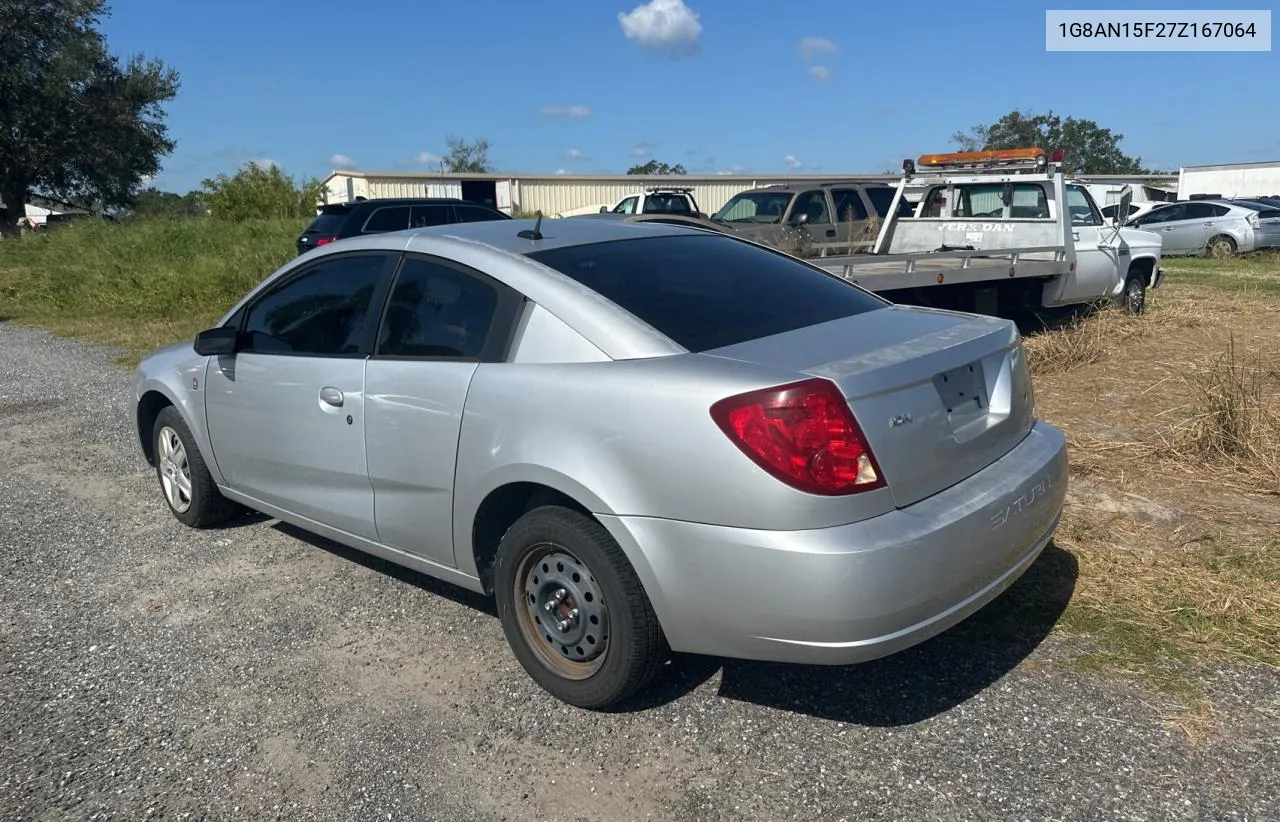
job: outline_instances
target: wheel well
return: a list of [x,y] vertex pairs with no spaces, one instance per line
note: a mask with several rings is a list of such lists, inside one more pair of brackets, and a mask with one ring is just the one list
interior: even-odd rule
[[472,540],[477,572],[486,593],[493,594],[493,568],[499,543],[512,524],[527,511],[542,505],[556,505],[572,509],[590,516],[590,511],[575,499],[555,489],[535,483],[521,482],[506,485],[492,491],[479,506],[474,519]]
[[1129,271],[1131,272],[1138,271],[1142,273],[1144,277],[1145,283],[1149,288],[1152,284],[1155,266],[1155,262],[1153,258],[1142,258],[1134,260],[1131,264]]
[[137,430],[142,450],[148,463],[154,466],[154,425],[156,419],[163,409],[172,405],[168,398],[156,391],[148,391],[140,400],[137,407]]

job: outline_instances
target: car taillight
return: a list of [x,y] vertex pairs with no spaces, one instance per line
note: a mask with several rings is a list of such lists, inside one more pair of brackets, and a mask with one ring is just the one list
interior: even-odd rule
[[758,465],[780,480],[802,491],[825,495],[845,495],[884,487],[885,482],[870,448],[844,397],[833,382],[816,378],[733,396],[716,402],[710,409],[711,417],[736,446]]
[[1260,216],[1256,213],[1249,216],[1248,221],[1250,225],[1253,229],[1261,229],[1261,221]]
[[338,239],[335,237],[322,237],[317,239],[315,244],[317,248],[318,247],[335,241]]

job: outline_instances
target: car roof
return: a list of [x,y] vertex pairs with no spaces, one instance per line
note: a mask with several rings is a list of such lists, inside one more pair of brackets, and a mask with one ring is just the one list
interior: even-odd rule
[[746,194],[759,192],[778,193],[795,193],[809,191],[816,189],[839,187],[858,188],[895,188],[884,182],[842,181],[837,180],[812,183],[782,183],[749,190],[740,193]]
[[529,239],[519,236],[523,232],[532,230],[537,223],[537,219],[523,219],[459,223],[412,229],[395,234],[411,234],[407,248],[411,251],[415,245],[413,237],[420,236],[424,238],[445,237],[484,245],[511,254],[527,254],[557,248],[667,234],[692,233],[705,233],[684,227],[661,223],[603,219],[544,218],[540,224],[541,239]]
[[486,209],[490,207],[480,203],[474,203],[458,198],[433,198],[429,197],[419,198],[405,197],[407,198],[373,198],[337,203],[322,204],[321,209],[352,209],[364,206],[387,206],[408,205],[463,204],[476,205]]

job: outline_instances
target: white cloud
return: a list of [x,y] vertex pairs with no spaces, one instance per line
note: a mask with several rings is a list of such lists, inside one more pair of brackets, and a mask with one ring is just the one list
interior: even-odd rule
[[428,151],[423,151],[413,157],[412,162],[418,165],[438,165],[444,158]]
[[805,37],[800,40],[799,45],[799,51],[804,60],[811,60],[822,54],[834,53],[838,51],[836,44],[827,38],[819,37]]
[[637,7],[628,13],[618,13],[618,19],[625,37],[635,41],[643,49],[652,54],[678,60],[696,55],[699,49],[698,40],[703,28],[698,19],[698,15],[680,0],[652,0]]
[[642,158],[647,158],[652,156],[656,144],[646,141],[642,141],[629,151],[633,157]]
[[808,68],[808,73],[820,82],[827,82],[831,80],[832,76],[832,72],[827,68],[823,66],[815,66]]
[[261,157],[250,160],[250,162],[255,166],[263,170],[268,170],[279,165],[275,160],[265,157]]
[[581,150],[576,148],[570,148],[565,152],[564,156],[567,160],[579,162],[590,160]]
[[547,117],[561,117],[575,119],[590,117],[592,113],[591,109],[586,106],[578,105],[570,106],[548,106],[542,107],[539,111],[539,115]]
[[336,153],[331,156],[329,162],[334,168],[345,169],[353,168],[357,165],[355,161],[347,155]]
[[789,170],[797,170],[803,167],[803,163],[797,160],[796,156],[788,154],[783,160]]
[[566,169],[561,168],[555,171],[555,174],[559,175],[563,175],[568,173]]

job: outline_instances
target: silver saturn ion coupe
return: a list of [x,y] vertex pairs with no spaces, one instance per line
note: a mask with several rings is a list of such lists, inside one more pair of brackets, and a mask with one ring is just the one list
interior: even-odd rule
[[1065,438],[1038,418],[1020,335],[1008,320],[896,305],[790,256],[725,234],[656,223],[561,219],[478,222],[346,239],[296,257],[255,287],[213,328],[148,355],[136,371],[136,428],[172,514],[190,527],[213,526],[243,506],[467,589],[493,595],[507,640],[522,667],[547,692],[572,705],[596,709],[623,700],[649,683],[672,651],[791,663],[850,664],[885,656],[939,634],[997,597],[1033,563],[1057,527],[1067,483]]

